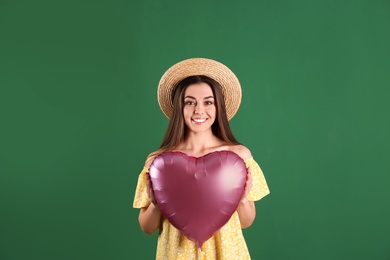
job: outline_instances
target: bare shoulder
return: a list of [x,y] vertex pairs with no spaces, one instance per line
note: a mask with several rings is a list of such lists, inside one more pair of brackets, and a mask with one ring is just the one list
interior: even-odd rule
[[240,144],[241,145],[234,145],[230,146],[230,150],[234,152],[240,156],[240,157],[244,159],[248,159],[252,157],[252,155],[249,149],[245,146]]
[[144,167],[148,169],[149,169],[150,166],[155,158],[156,157],[163,152],[161,151],[163,150],[158,149],[160,150],[157,150],[149,154],[145,162],[145,163]]

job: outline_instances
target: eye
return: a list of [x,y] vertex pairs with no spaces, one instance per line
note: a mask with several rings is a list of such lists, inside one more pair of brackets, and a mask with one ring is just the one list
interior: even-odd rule
[[186,105],[195,105],[195,102],[190,100],[188,100],[183,103]]
[[212,105],[214,103],[211,101],[205,101],[205,105]]

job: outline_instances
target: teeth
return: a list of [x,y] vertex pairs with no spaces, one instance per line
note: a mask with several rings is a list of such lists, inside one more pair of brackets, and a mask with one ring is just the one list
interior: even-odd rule
[[197,123],[202,123],[206,121],[206,119],[193,119],[193,121],[195,121]]

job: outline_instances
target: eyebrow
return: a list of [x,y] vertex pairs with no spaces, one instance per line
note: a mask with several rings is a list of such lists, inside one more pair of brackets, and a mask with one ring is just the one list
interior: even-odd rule
[[[197,100],[196,99],[196,98],[192,96],[186,96],[183,98],[189,98]],[[212,96],[208,96],[203,99],[206,99],[213,98],[214,100],[214,97]]]

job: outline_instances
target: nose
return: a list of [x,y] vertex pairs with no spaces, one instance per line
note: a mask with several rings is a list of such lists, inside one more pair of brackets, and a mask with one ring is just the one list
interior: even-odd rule
[[202,104],[199,104],[199,103],[195,106],[194,110],[194,114],[203,114],[204,110]]

